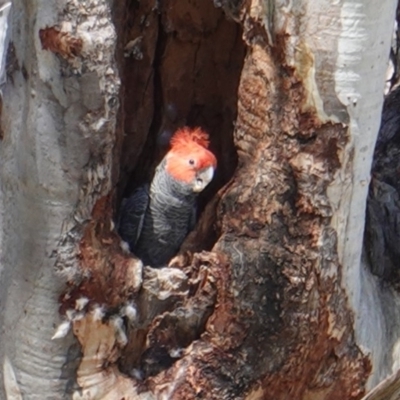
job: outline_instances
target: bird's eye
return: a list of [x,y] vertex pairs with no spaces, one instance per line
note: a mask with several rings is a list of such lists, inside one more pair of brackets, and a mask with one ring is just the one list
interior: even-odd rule
[[198,177],[197,182],[200,186],[201,185],[203,184],[203,180],[199,178]]
[[196,162],[192,159],[189,159],[189,163],[190,165],[194,165],[195,163]]

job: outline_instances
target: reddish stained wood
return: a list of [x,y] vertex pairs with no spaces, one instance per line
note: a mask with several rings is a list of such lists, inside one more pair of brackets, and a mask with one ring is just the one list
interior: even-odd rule
[[59,55],[64,58],[71,58],[80,55],[83,46],[83,42],[81,38],[75,37],[69,33],[60,31],[57,27],[48,27],[39,30],[39,37],[41,41],[42,47],[44,50],[48,50],[54,53]]
[[[147,312],[143,326],[140,330],[131,330],[125,351],[126,365],[138,366],[141,357],[155,342],[170,350],[182,350],[184,355],[162,371],[148,375],[142,385],[150,390],[159,398],[163,396],[173,399],[218,399],[245,398],[254,400],[265,399],[359,399],[363,394],[371,368],[370,360],[359,349],[354,338],[353,321],[341,284],[341,274],[337,256],[336,234],[330,226],[331,211],[325,190],[341,165],[338,156],[347,142],[346,126],[323,124],[313,112],[304,113],[301,106],[305,101],[304,87],[294,71],[284,66],[285,36],[278,36],[275,49],[251,40],[260,30],[250,19],[244,31],[250,47],[242,73],[239,91],[239,114],[236,126],[235,137],[239,155],[239,166],[231,183],[212,208],[206,210],[203,219],[214,223],[214,211],[216,207],[220,237],[212,253],[197,255],[199,268],[194,261],[189,267],[178,263],[190,279],[187,298],[179,291],[167,305],[154,300],[155,296],[137,297],[138,309]],[[81,243],[82,268],[90,277],[81,287],[80,293],[115,308],[129,297],[131,291],[124,278],[126,258],[118,247],[117,237],[108,232],[107,221],[111,218],[109,200],[105,198],[97,203]],[[213,91],[211,74],[205,74],[203,89],[192,93],[195,81],[176,71],[205,71],[206,64],[198,64],[209,52],[193,48],[173,35],[167,38],[161,64],[160,80],[169,84],[163,87],[164,104],[178,100],[177,109],[189,108],[191,97],[200,101]],[[187,309],[194,314],[205,309],[197,306],[214,304],[215,295],[217,300],[204,329],[197,326],[190,345],[177,339],[177,323],[189,322]],[[164,3],[162,17],[179,32],[187,25],[188,39],[194,37],[196,23],[186,24],[186,10],[167,6],[172,3],[183,8],[188,4],[171,2]],[[185,50],[188,59],[197,68],[190,68],[181,60]],[[145,67],[140,63],[134,73],[143,77]],[[213,30],[200,24],[199,36]],[[207,228],[202,232],[198,229],[204,239],[207,235]],[[195,242],[185,249],[197,249]],[[128,147],[138,152],[132,141]],[[185,77],[184,88],[178,81]],[[126,85],[137,91],[137,85]],[[212,21],[208,15],[203,21]]]

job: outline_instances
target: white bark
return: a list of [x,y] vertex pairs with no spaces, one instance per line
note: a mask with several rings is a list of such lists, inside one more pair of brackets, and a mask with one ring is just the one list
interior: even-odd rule
[[[329,200],[333,213],[331,225],[337,234],[339,262],[342,267],[342,282],[355,317],[354,328],[358,345],[370,357],[373,369],[367,385],[370,389],[389,374],[398,370],[400,366],[400,296],[389,287],[383,287],[378,278],[372,275],[366,262],[361,260],[366,203],[373,152],[379,127],[388,59],[397,2],[393,1],[378,2],[374,0],[322,1],[310,1],[305,1],[307,12],[301,21],[292,16],[302,8],[299,3],[276,2],[275,31],[282,29],[292,32],[289,48],[285,58],[287,63],[293,66],[308,90],[307,103],[304,111],[315,109],[321,122],[343,123],[348,126],[349,141],[339,156],[341,167],[328,189]],[[259,1],[258,6],[252,8],[254,16],[268,12],[267,4]],[[324,270],[320,273],[334,276],[337,272]],[[269,23],[265,17],[262,24],[267,27]]]
[[[339,262],[342,267],[343,281],[350,305],[355,315],[355,333],[357,342],[365,354],[369,354],[373,368],[368,384],[369,389],[398,367],[400,328],[399,296],[389,288],[384,288],[361,259],[365,214],[365,208],[373,153],[380,122],[385,76],[397,1],[362,1],[308,1],[306,21],[303,25],[304,29],[305,44],[297,41],[293,45],[293,55],[289,55],[289,61],[305,79],[309,93],[309,103],[315,107],[322,121],[340,122],[348,126],[349,141],[339,156],[342,166],[335,179],[328,189],[329,200],[333,211],[332,227],[337,233]],[[308,69],[304,67],[306,57],[310,65]],[[281,11],[284,15],[285,9],[282,3]],[[321,273],[331,274],[332,270]]]
[[[90,214],[94,201],[109,190],[112,142],[118,99],[118,76],[113,58],[115,42],[115,35],[107,1],[14,1],[10,24],[11,40],[15,47],[18,66],[4,88],[2,124],[6,136],[0,146],[1,211],[0,320],[0,359],[10,359],[1,382],[10,383],[13,374],[5,373],[13,369],[25,399],[59,399],[65,396],[68,373],[62,372],[67,367],[67,355],[74,341],[72,335],[63,340],[51,341],[55,327],[59,323],[58,298],[66,282],[55,274],[55,263],[68,274],[73,273],[74,245],[71,235],[77,235],[72,229],[79,231],[80,225]],[[62,60],[52,52],[42,49],[38,30],[55,25],[63,29],[72,29],[72,34],[85,40],[82,56],[70,61]],[[0,398],[5,397],[0,389]]]
[[[310,49],[312,65],[305,73],[310,104],[316,108],[322,121],[340,122],[348,125],[349,141],[339,156],[342,166],[328,190],[330,204],[333,209],[332,228],[337,232],[339,261],[342,267],[342,281],[355,317],[355,327],[356,341],[364,352],[370,355],[373,368],[368,384],[369,389],[399,365],[398,357],[391,362],[391,352],[400,351],[396,338],[400,338],[400,319],[399,296],[388,288],[382,288],[378,279],[371,274],[369,269],[361,260],[366,201],[373,153],[380,122],[385,76],[397,1],[356,1],[309,1],[304,44],[301,53]],[[295,64],[300,74],[304,72],[304,53]],[[329,275],[333,271],[321,271]]]
[[[391,372],[390,349],[394,349],[392,335],[400,337],[400,329],[399,296],[388,288],[383,289],[379,279],[370,274],[370,270],[361,260],[362,243],[365,215],[365,200],[367,195],[372,157],[377,134],[379,128],[384,84],[396,6],[396,2],[349,2],[342,8],[341,19],[344,29],[339,41],[339,54],[337,66],[336,89],[351,118],[350,125],[351,142],[344,159],[345,173],[338,178],[339,200],[336,223],[339,228],[339,255],[343,268],[343,280],[349,300],[355,314],[355,331],[357,341],[363,350],[370,353],[373,368],[368,387],[373,387],[384,377]],[[354,159],[349,155],[354,148]],[[353,23],[356,17],[359,24]]]

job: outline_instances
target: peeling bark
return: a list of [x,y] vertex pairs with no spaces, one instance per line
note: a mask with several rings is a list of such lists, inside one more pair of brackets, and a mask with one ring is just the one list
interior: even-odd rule
[[[79,348],[71,334],[63,340],[51,341],[55,327],[60,321],[58,314],[58,299],[65,287],[65,276],[71,278],[81,276],[77,260],[77,245],[85,222],[89,221],[94,203],[111,190],[110,172],[119,89],[118,73],[114,59],[116,37],[109,7],[105,2],[71,1],[58,2],[39,1],[33,2],[14,1],[10,17],[10,46],[7,69],[8,82],[3,88],[2,128],[5,135],[0,145],[1,159],[1,211],[0,324],[1,328],[0,357],[9,359],[8,368],[1,372],[5,387],[16,377],[23,398],[38,399],[69,398],[74,388],[75,372],[79,358]],[[57,39],[47,51],[42,46],[39,30],[52,28],[61,33],[60,41],[71,36],[83,41],[81,53],[71,58],[63,59],[64,50],[58,55],[50,51],[58,48]],[[56,275],[55,270],[61,272],[62,276]],[[5,398],[2,390],[0,397]]]
[[[388,349],[378,349],[374,342],[382,332],[378,317],[383,305],[373,303],[369,316],[365,310],[372,293],[395,304],[396,294],[379,292],[379,283],[360,262],[367,185],[379,118],[391,30],[388,21],[394,20],[395,2],[301,2],[220,1],[147,0],[120,2],[66,0],[52,4],[15,2],[7,84],[4,93],[1,189],[2,221],[0,283],[1,325],[10,330],[1,332],[0,355],[4,361],[3,376],[5,393],[14,390],[29,398],[122,399],[314,399],[360,399],[371,386],[391,371],[390,352],[395,349],[394,333]],[[168,268],[152,269],[126,251],[113,227],[121,197],[150,177],[165,151],[172,131],[183,124],[200,125],[210,133],[211,147],[218,157],[218,176],[202,197],[200,221]],[[62,320],[56,332],[58,305]]]
[[399,398],[400,390],[400,372],[398,371],[394,374],[393,374],[384,380],[372,390],[365,396],[364,396],[362,400],[395,400]]

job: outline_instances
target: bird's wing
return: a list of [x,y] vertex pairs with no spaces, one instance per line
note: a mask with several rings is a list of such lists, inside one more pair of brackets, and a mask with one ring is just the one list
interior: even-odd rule
[[149,187],[147,184],[136,189],[130,197],[123,199],[121,206],[119,222],[118,227],[118,231],[121,237],[124,241],[128,242],[131,250],[132,251],[139,238],[141,233],[146,212],[149,202]]
[[197,205],[193,206],[192,212],[190,216],[189,222],[189,226],[188,233],[192,231],[195,227],[197,220]]

